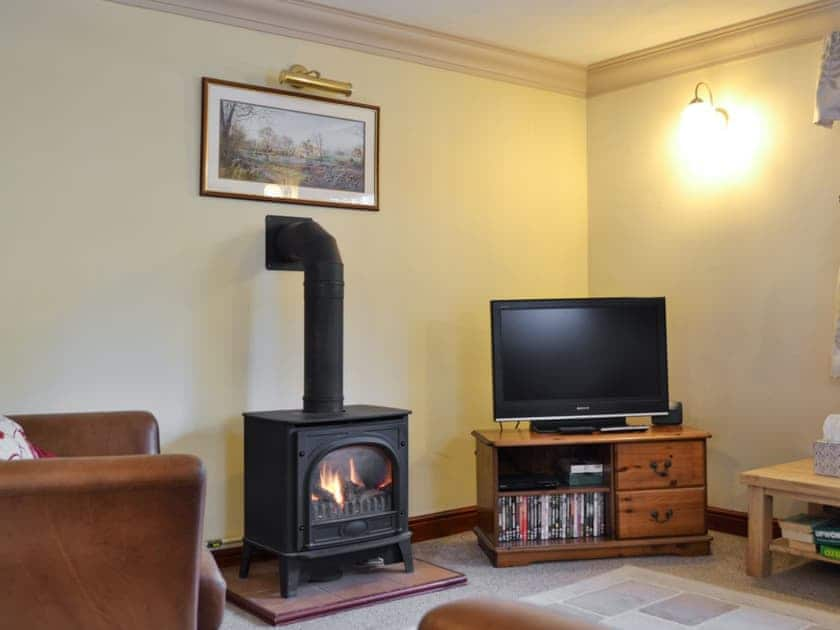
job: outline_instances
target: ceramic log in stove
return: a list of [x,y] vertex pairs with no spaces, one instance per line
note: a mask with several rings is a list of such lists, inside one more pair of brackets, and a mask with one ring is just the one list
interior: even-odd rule
[[408,410],[364,405],[343,406],[343,265],[334,239],[312,220],[270,216],[266,218],[266,265],[268,269],[303,270],[305,292],[303,409],[244,413],[244,469],[245,529],[240,577],[247,578],[253,549],[262,549],[278,555],[281,595],[292,598],[300,581],[334,579],[349,565],[381,560],[387,563],[404,562],[406,572],[413,572],[408,515]]

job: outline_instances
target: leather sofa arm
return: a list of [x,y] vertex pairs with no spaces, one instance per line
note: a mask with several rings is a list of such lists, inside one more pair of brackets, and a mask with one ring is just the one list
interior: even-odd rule
[[427,613],[420,622],[418,630],[508,630],[514,628],[518,630],[596,630],[600,627],[578,619],[564,617],[560,614],[537,606],[522,603],[475,599],[464,599],[442,605]]
[[216,630],[222,625],[226,595],[226,583],[210,551],[206,549],[201,552],[199,586],[198,621],[197,630]]
[[4,576],[0,597],[4,628],[59,628],[84,630],[171,628],[188,629],[196,627],[205,472],[199,459],[188,455],[61,458],[0,463],[0,575]]
[[153,454],[159,452],[159,437],[157,421],[151,413],[144,411],[120,411],[111,412],[70,413],[8,416],[21,425],[30,440],[39,447],[63,457]]

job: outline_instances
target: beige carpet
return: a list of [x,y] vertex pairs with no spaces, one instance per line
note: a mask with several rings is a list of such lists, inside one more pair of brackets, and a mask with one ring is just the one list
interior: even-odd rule
[[[471,533],[420,543],[414,546],[415,556],[468,575],[469,582],[465,587],[380,604],[306,622],[282,627],[298,630],[345,630],[349,629],[400,630],[416,625],[426,611],[444,602],[465,597],[480,597],[517,599],[570,585],[627,566],[636,566],[776,600],[840,614],[840,566],[823,563],[800,563],[794,559],[776,557],[774,574],[766,579],[747,578],[744,571],[745,539],[712,532],[715,537],[712,556],[692,558],[665,557],[599,560],[549,563],[503,569],[494,569],[479,549]],[[228,604],[223,630],[242,630],[267,627],[262,621]]]

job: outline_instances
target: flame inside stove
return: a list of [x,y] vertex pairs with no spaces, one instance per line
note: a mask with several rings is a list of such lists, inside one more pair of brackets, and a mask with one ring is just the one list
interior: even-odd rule
[[377,485],[377,489],[382,490],[392,485],[393,481],[392,476],[392,470],[390,464],[386,470],[386,475],[384,479]]
[[342,476],[339,471],[332,468],[327,462],[321,464],[319,473],[320,477],[319,483],[321,487],[332,495],[335,502],[340,506],[344,504]]
[[359,476],[356,469],[355,463],[352,457],[349,459],[349,463],[350,475],[349,473],[350,481],[355,485],[364,487],[365,485]]

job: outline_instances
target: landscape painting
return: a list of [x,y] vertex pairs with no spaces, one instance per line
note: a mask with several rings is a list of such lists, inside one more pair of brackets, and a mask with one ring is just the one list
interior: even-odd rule
[[202,194],[377,210],[376,185],[378,108],[269,89],[205,79],[202,182]]
[[364,122],[259,106],[243,102],[222,100],[220,111],[220,140],[219,177],[284,185],[288,184],[316,188],[362,192],[364,188]]

